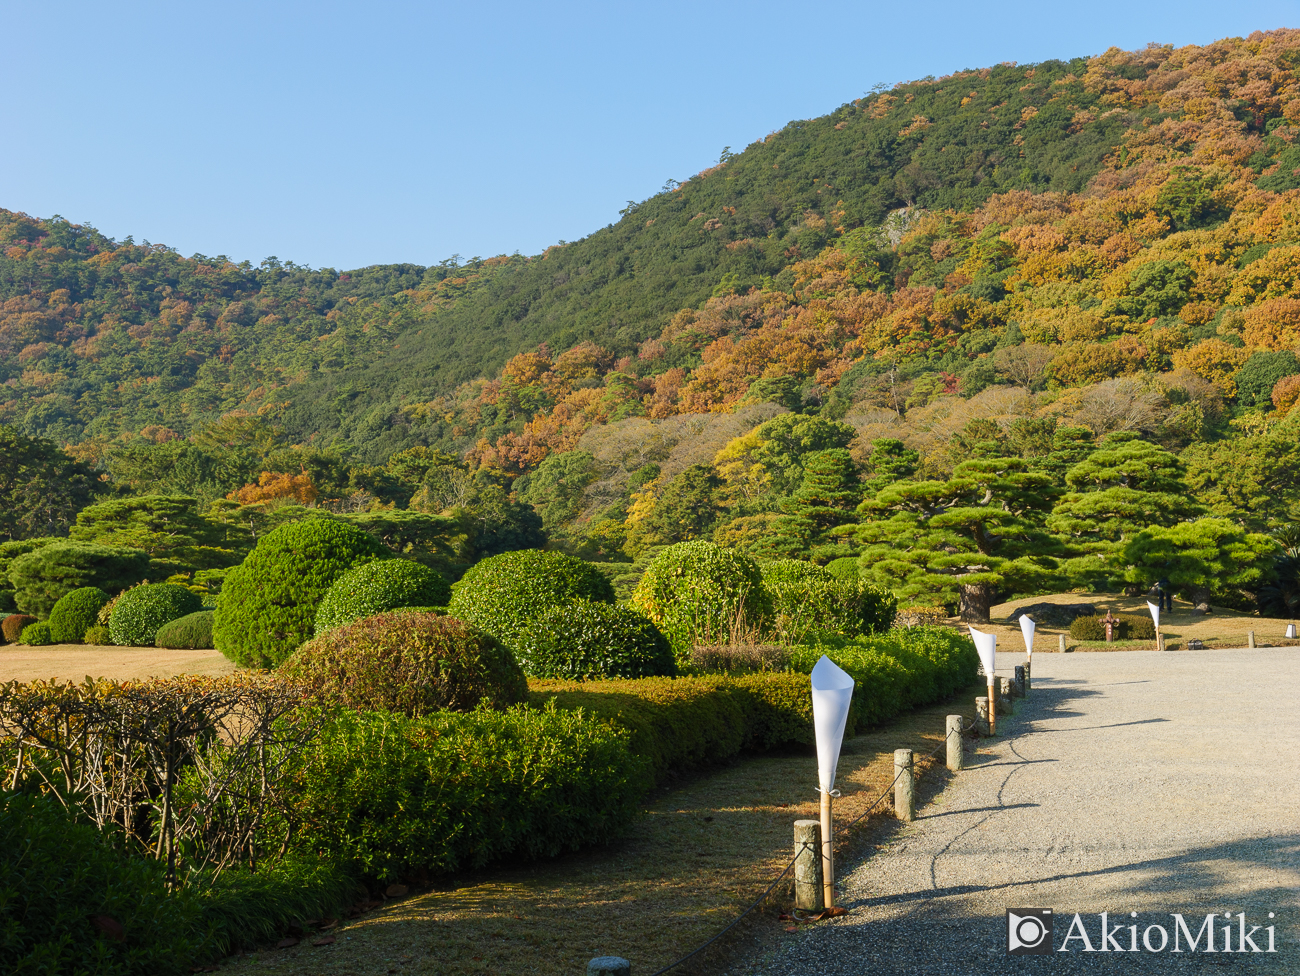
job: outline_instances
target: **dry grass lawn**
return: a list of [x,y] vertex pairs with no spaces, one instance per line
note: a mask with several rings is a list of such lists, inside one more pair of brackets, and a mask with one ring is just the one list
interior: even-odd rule
[[176,650],[141,647],[127,647],[65,644],[34,647],[11,644],[0,646],[0,682],[17,681],[27,682],[40,679],[81,680],[87,676],[120,680],[166,677],[180,674],[213,675],[233,673],[237,665],[215,650]]

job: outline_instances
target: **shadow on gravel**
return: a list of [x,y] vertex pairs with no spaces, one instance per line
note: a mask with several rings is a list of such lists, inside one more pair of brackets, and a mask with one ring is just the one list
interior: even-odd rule
[[[800,949],[804,972],[870,974],[874,976],[951,976],[955,974],[1088,973],[1107,972],[1201,974],[1234,971],[1282,976],[1300,973],[1296,877],[1288,884],[1265,884],[1227,901],[1212,894],[1227,879],[1247,877],[1262,866],[1300,868],[1300,835],[1289,834],[1200,847],[1176,856],[1142,860],[1097,871],[1066,872],[1021,883],[957,886],[902,893],[891,897],[845,902],[851,914],[836,924],[822,928]],[[1040,896],[1022,894],[1024,886],[1063,882],[1065,892],[1073,879],[1103,875],[1115,876],[1121,888],[1141,894],[1149,905],[1151,892],[1159,892],[1160,911],[1144,911],[1132,918],[1122,890],[1107,907],[1114,942],[1109,952],[1101,954],[1100,919],[1094,911],[1080,916],[1094,951],[1087,953],[1077,937],[1061,952],[1076,909],[1066,901],[1042,905]],[[1014,956],[1006,955],[1006,908],[1051,908],[1055,919],[1052,955]],[[1172,939],[1175,929],[1172,913],[1181,913],[1195,936],[1209,913],[1219,914],[1215,954],[1142,950],[1141,936],[1149,926],[1163,926]],[[1265,925],[1276,925],[1275,953],[1239,952],[1239,912],[1243,912],[1261,950],[1268,947]],[[965,904],[965,896],[993,892],[1003,894],[997,913]],[[1231,953],[1223,952],[1224,912],[1232,912]],[[1129,925],[1137,925],[1139,951],[1133,952]],[[881,908],[890,914],[903,917],[879,917]],[[1159,944],[1159,932],[1153,932],[1152,943]]]
[[916,820],[931,819],[962,814],[998,811],[1021,808],[1036,808],[1042,805],[1035,803],[1019,803],[985,807],[969,808],[919,815]]

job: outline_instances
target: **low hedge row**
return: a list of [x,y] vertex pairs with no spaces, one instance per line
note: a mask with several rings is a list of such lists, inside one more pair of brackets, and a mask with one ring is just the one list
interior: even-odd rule
[[508,858],[521,860],[554,855],[615,839],[635,816],[650,780],[649,763],[631,752],[628,732],[577,712],[516,706],[507,711],[438,712],[415,719],[391,712],[337,712],[291,774],[295,779],[295,849],[303,854],[353,861],[366,875],[393,881],[424,869],[437,874],[481,867]]
[[552,702],[563,710],[581,709],[607,723],[628,730],[632,752],[650,761],[656,782],[671,772],[685,772],[723,762],[746,750],[764,750],[786,745],[806,745],[814,743],[808,678],[801,674],[771,672],[733,677],[714,675],[678,678],[617,679],[581,682],[531,680],[529,699],[534,706],[544,707]]
[[[1118,623],[1114,630],[1114,640],[1152,640],[1156,637],[1154,622],[1150,615],[1134,614],[1117,614]],[[1095,615],[1087,615],[1076,618],[1071,624],[1069,630],[1070,637],[1075,640],[1102,641],[1106,639],[1103,618]]]

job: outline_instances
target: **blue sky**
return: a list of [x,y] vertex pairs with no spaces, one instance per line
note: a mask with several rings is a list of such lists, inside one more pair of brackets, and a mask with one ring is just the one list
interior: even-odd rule
[[5,39],[0,207],[94,224],[106,234],[256,262],[267,256],[338,269],[398,261],[432,264],[447,257],[538,252],[558,239],[577,239],[614,220],[626,201],[655,193],[668,178],[684,179],[791,120],[821,115],[882,83],[1007,61],[1030,62],[1161,43],[1188,44],[1300,23],[1298,2],[1174,3],[766,3],[437,3],[381,2],[61,3],[0,1],[0,33]]

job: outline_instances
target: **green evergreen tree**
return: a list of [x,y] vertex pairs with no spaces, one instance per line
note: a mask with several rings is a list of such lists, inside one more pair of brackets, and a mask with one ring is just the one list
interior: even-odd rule
[[687,468],[670,481],[648,515],[632,527],[628,534],[627,550],[633,555],[650,546],[663,546],[704,538],[714,526],[721,508],[718,497],[721,481],[710,466],[697,464]]
[[148,495],[141,497],[112,499],[89,506],[79,513],[68,535],[74,540],[142,550],[150,556],[150,579],[162,580],[176,574],[233,566],[241,561],[243,554],[226,547],[226,533],[223,526],[199,514],[197,498],[183,496]]
[[902,601],[960,605],[961,619],[974,623],[986,623],[997,594],[1031,589],[1043,582],[1055,568],[1054,556],[1063,547],[1043,529],[1043,521],[1059,491],[1045,475],[1028,471],[1026,462],[1018,457],[963,461],[948,481],[899,481],[861,504],[857,538],[864,548],[860,561],[862,574],[884,581]]
[[848,450],[840,448],[818,452],[805,458],[802,485],[795,493],[781,500],[780,506],[784,514],[774,520],[771,550],[782,555],[823,564],[833,559],[851,554],[853,549],[846,539],[831,534],[837,527],[855,522],[854,512],[861,499],[861,489],[856,466]]
[[1235,604],[1254,602],[1254,591],[1273,580],[1276,569],[1274,557],[1280,550],[1277,541],[1261,533],[1251,533],[1226,519],[1203,518],[1166,527],[1156,526],[1140,531],[1127,541],[1120,557],[1125,567],[1125,579],[1143,589],[1161,579],[1166,579],[1200,609],[1209,610],[1210,599],[1217,596]]
[[68,456],[52,441],[37,437],[28,437],[12,426],[0,425],[0,541],[64,534],[78,512],[106,490],[91,467]]
[[1103,584],[1122,568],[1122,551],[1126,542],[1143,530],[1153,526],[1168,527],[1204,514],[1204,509],[1191,498],[1183,478],[1183,465],[1176,455],[1131,434],[1113,434],[1103,439],[1097,450],[1067,471],[1065,480],[1071,491],[1059,500],[1045,525],[1067,545],[1071,558],[1063,565],[1067,574],[1078,583]]
[[902,480],[912,478],[920,464],[920,454],[916,451],[907,449],[901,440],[887,438],[879,438],[872,441],[869,455],[866,463],[867,477],[863,482],[863,493],[872,497],[885,487]]

